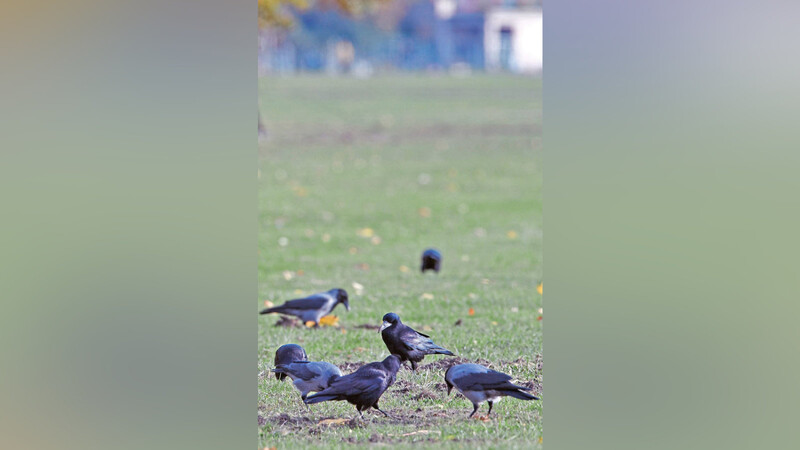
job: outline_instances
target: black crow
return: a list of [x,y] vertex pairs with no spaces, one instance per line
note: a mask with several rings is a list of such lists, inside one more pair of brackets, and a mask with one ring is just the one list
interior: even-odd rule
[[362,411],[373,407],[388,417],[391,417],[379,408],[378,402],[382,394],[394,383],[397,372],[400,366],[400,359],[392,354],[380,362],[372,362],[361,367],[353,373],[336,379],[326,389],[306,397],[305,404],[311,404],[326,401],[339,401],[344,400],[356,406],[359,415],[363,417]]
[[[307,361],[307,356],[305,350],[300,345],[294,344],[285,344],[277,349],[274,360],[274,364],[277,366],[283,364],[288,364],[297,361]],[[275,373],[275,377],[282,382],[286,378],[286,374],[282,373]]]
[[329,314],[340,303],[344,304],[347,311],[349,311],[348,293],[343,289],[333,289],[326,292],[314,294],[304,298],[290,300],[281,305],[268,308],[260,311],[260,314],[277,313],[299,317],[304,323],[311,321],[318,325],[321,318]]
[[441,262],[442,258],[441,254],[438,250],[431,248],[424,250],[421,259],[421,272],[423,273],[428,270],[433,270],[438,273],[441,268]]
[[539,398],[525,392],[531,389],[526,387],[515,385],[509,381],[512,377],[506,374],[492,370],[477,364],[460,364],[450,367],[445,374],[448,396],[454,386],[468,399],[472,402],[474,408],[469,417],[473,416],[483,401],[488,401],[489,407],[487,418],[491,411],[494,403],[498,401],[505,395],[524,400],[538,400]]
[[424,356],[428,354],[439,354],[455,356],[452,352],[433,343],[429,336],[418,332],[402,323],[398,315],[394,313],[387,313],[383,318],[383,323],[379,330],[382,334],[382,338],[391,354],[396,355],[400,358],[401,362],[410,361],[412,366],[412,370],[416,370],[417,363],[423,360]]
[[307,394],[312,391],[318,392],[323,390],[328,387],[330,383],[342,376],[341,371],[335,365],[325,362],[295,361],[290,363],[280,364],[271,372],[287,375],[292,378],[294,386],[301,392],[301,398],[305,401]]

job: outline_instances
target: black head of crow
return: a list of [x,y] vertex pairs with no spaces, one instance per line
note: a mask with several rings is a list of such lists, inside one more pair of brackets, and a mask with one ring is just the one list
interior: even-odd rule
[[355,405],[359,415],[363,416],[362,411],[374,408],[388,417],[390,416],[379,408],[378,402],[383,393],[395,382],[396,374],[400,366],[400,359],[394,355],[390,355],[381,362],[372,362],[361,367],[353,373],[337,378],[331,382],[329,386],[323,390],[308,396],[304,400],[305,404],[310,404],[328,401],[339,401],[343,400]]
[[531,388],[516,385],[510,382],[512,377],[504,373],[492,370],[477,364],[458,364],[450,367],[445,374],[448,396],[454,387],[473,403],[473,410],[469,417],[473,416],[483,401],[488,401],[489,407],[488,416],[491,412],[494,403],[498,401],[504,396],[508,396],[524,400],[538,400],[539,398],[527,393]]
[[382,338],[390,353],[399,357],[401,362],[410,361],[413,370],[416,370],[417,363],[422,361],[425,355],[436,354],[455,356],[452,352],[434,343],[429,336],[418,332],[402,323],[398,315],[394,313],[387,313],[383,318],[383,323],[379,330],[382,334]]
[[441,254],[438,250],[431,248],[424,250],[421,259],[421,272],[423,273],[428,270],[432,270],[437,273],[440,271],[442,258]]
[[[307,361],[307,355],[304,349],[300,345],[294,344],[285,344],[277,349],[274,360],[274,364],[277,365],[289,364],[296,361]],[[283,381],[287,375],[283,373],[275,373],[275,376],[278,380]]]
[[321,318],[331,313],[336,306],[340,303],[344,305],[347,311],[349,311],[349,302],[347,292],[343,289],[336,288],[323,293],[319,293],[303,298],[290,300],[281,305],[268,308],[260,311],[260,314],[278,313],[297,317],[305,323],[311,321],[318,325]]

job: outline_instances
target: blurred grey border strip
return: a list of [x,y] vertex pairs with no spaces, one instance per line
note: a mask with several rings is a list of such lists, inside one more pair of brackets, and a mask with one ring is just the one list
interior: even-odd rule
[[797,129],[800,105],[799,4],[795,2],[695,1],[659,2],[605,1],[547,1],[544,10],[545,43],[544,112],[546,236],[548,390],[546,447],[556,449],[797,448],[796,426],[797,376],[798,257],[800,157]]
[[219,2],[184,0],[175,2],[77,2],[44,4],[16,1],[4,3],[0,17],[2,72],[0,118],[0,202],[2,209],[0,283],[4,302],[0,323],[0,448],[127,449],[155,448],[186,449],[252,448],[254,443],[256,318],[252,306],[257,287],[255,251],[256,243],[256,3],[242,0]]

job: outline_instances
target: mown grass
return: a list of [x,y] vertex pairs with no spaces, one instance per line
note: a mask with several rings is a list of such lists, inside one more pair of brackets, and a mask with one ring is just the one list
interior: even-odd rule
[[[505,399],[494,407],[491,421],[466,420],[472,405],[460,395],[446,396],[443,381],[444,369],[423,367],[448,357],[427,357],[416,374],[401,368],[396,383],[381,398],[381,408],[398,418],[394,420],[369,411],[363,423],[319,425],[323,418],[352,418],[358,413],[347,402],[327,402],[306,408],[289,382],[279,383],[269,372],[276,347],[291,342],[304,346],[310,358],[340,364],[382,360],[388,353],[376,330],[355,327],[363,324],[378,325],[385,312],[397,312],[405,323],[432,336],[434,341],[470,361],[483,359],[541,393],[542,321],[538,320],[541,297],[535,289],[542,278],[541,129],[541,83],[538,79],[502,76],[479,76],[466,78],[403,76],[362,79],[310,77],[262,78],[259,85],[261,107],[270,138],[259,147],[258,310],[266,299],[275,303],[340,286],[350,293],[352,311],[336,308],[340,326],[315,329],[276,327],[277,315],[258,316],[258,369],[259,447],[300,448],[383,444],[400,448],[421,443],[445,447],[541,447],[543,402]],[[429,245],[443,251],[443,270],[439,275],[419,273],[419,255]],[[352,283],[364,286],[359,296]]]

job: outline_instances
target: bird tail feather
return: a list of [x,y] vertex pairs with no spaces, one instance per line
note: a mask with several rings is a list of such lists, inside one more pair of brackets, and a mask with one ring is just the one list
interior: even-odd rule
[[440,354],[452,356],[456,356],[455,354],[445,348],[436,346],[430,349],[434,354]]
[[305,397],[307,398],[303,401],[307,404],[312,404],[326,401],[335,400],[336,400],[336,396],[334,395],[322,395],[312,394],[312,395]]
[[539,400],[539,398],[528,393],[517,390],[513,390],[511,391],[507,391],[507,394],[512,397],[523,400]]
[[259,314],[267,314],[275,312],[281,312],[281,306],[275,306],[277,307],[272,307],[261,310]]

